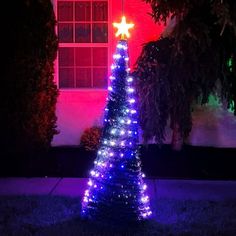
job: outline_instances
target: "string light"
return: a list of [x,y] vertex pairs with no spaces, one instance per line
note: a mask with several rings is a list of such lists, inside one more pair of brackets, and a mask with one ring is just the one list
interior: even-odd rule
[[127,80],[129,82],[133,82],[133,78],[132,77],[128,77]]
[[130,93],[133,93],[134,92],[134,88],[128,88],[128,90],[126,90]]
[[114,59],[118,59],[122,57],[121,56],[120,54],[114,54],[113,57]]
[[[128,61],[129,59],[127,49],[127,41],[123,39],[119,41],[116,48],[116,52],[113,57],[114,61],[111,67],[112,71],[108,88],[109,93],[108,98],[108,103],[105,109],[104,130],[102,135],[101,144],[97,153],[97,157],[94,163],[94,167],[90,172],[90,178],[88,182],[88,188],[85,192],[82,207],[82,215],[86,216],[90,219],[103,218],[101,219],[109,218],[108,212],[113,212],[114,216],[121,217],[126,222],[135,216],[135,220],[142,220],[148,218],[152,213],[149,206],[149,198],[146,194],[147,185],[143,181],[145,175],[140,172],[140,166],[141,162],[137,154],[137,138],[138,132],[136,100],[136,95],[135,90],[132,84],[134,78],[129,75]],[[117,207],[118,205],[116,198],[123,202],[123,208]],[[122,176],[122,185],[120,182],[118,176]],[[120,216],[121,212],[125,212],[124,215]],[[110,191],[107,195],[105,191]],[[121,37],[127,37],[127,34]],[[139,188],[139,192],[135,191]]]

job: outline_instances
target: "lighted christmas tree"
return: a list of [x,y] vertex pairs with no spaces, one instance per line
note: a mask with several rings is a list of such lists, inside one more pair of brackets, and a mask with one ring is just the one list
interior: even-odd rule
[[126,20],[123,16],[121,23],[114,23],[114,26],[118,28],[117,36],[121,35],[121,39],[118,42],[114,56],[114,62],[111,67],[112,71],[110,78],[110,85],[108,88],[109,92],[107,105],[105,109],[103,134],[102,135],[100,147],[97,154],[94,167],[90,172],[90,178],[88,182],[88,188],[85,192],[82,205],[82,215],[87,218],[97,221],[103,221],[115,223],[123,223],[138,222],[148,218],[152,213],[149,206],[149,197],[145,194],[147,186],[143,180],[144,175],[141,171],[141,162],[138,153],[138,123],[135,92],[133,79],[129,72],[129,66],[128,47],[126,37],[129,37],[128,29],[133,27],[133,24],[126,24]]

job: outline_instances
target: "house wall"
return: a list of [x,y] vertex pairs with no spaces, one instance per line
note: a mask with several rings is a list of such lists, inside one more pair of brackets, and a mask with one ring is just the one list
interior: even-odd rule
[[[58,128],[60,133],[54,137],[52,145],[78,145],[82,133],[85,129],[94,125],[102,125],[102,118],[107,92],[106,90],[100,90],[92,89],[82,90],[78,89],[70,90],[65,90],[60,90],[57,106]],[[193,115],[193,128],[187,143],[194,145],[226,147],[236,147],[236,120],[232,113],[220,108],[215,102],[206,106],[197,108]],[[130,66],[133,67],[135,62],[141,51],[143,44],[151,40],[157,39],[163,30],[163,26],[155,25],[148,12],[151,12],[149,5],[140,0],[127,0],[125,3],[125,14],[128,21],[132,21],[135,25],[134,29],[131,32],[131,37],[129,41]],[[110,24],[115,21],[119,22],[122,14],[121,9],[121,1],[115,0],[110,0]],[[115,32],[111,26],[109,39],[110,63],[112,62],[112,55],[115,49],[117,40],[114,36]],[[171,134],[170,130],[167,130],[167,137],[166,142],[170,143]],[[55,73],[55,80],[58,81],[57,64],[56,60]]]
[[[87,128],[96,125],[102,124],[102,116],[105,105],[105,102],[107,94],[107,90],[95,89],[64,89],[60,91],[57,106],[57,115],[58,119],[57,123],[60,133],[54,137],[52,145],[75,145],[79,144],[80,138],[83,131]],[[127,21],[132,21],[135,25],[134,29],[131,32],[131,37],[129,40],[130,67],[132,68],[140,53],[144,43],[158,38],[162,30],[162,26],[155,25],[148,13],[151,12],[149,5],[140,0],[130,0],[125,2],[125,6],[124,8]],[[110,13],[109,11],[110,25],[114,22],[118,22],[121,20],[122,12],[121,1],[115,0],[110,0]],[[112,56],[116,46],[117,40],[114,35],[116,30],[111,26],[109,33],[110,34],[109,38],[110,64],[112,63]],[[55,80],[58,81],[58,73],[57,62],[56,60],[55,73]],[[53,1],[54,6],[56,6],[55,2]]]

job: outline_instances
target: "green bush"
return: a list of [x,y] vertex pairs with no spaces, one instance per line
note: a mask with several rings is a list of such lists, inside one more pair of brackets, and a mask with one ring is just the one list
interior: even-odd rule
[[58,90],[54,82],[54,61],[56,57],[58,44],[57,37],[55,33],[55,26],[56,22],[52,4],[50,0],[19,0],[13,3],[6,3],[6,9],[8,16],[3,26],[5,51],[3,53],[4,59],[4,69],[2,75],[2,88],[3,98],[1,101],[1,114],[3,114],[3,123],[1,139],[1,143],[5,152],[21,153],[25,154],[44,150],[49,147],[53,137],[57,133],[56,126],[56,117],[55,112],[58,93]]

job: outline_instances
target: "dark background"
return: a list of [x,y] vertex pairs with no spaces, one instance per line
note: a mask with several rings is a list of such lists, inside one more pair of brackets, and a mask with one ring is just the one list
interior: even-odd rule
[[[178,152],[172,150],[170,145],[164,145],[160,147],[156,145],[148,145],[146,146],[140,146],[141,157],[142,161],[142,168],[147,177],[168,178],[193,179],[213,179],[231,180],[236,179],[236,172],[235,168],[236,160],[236,148],[220,148],[192,146],[185,145],[182,150]],[[93,162],[96,156],[96,152],[90,152],[80,147],[63,146],[50,148],[48,152],[43,154],[35,154],[31,156],[7,156],[2,153],[2,157],[0,160],[0,176],[5,177],[12,177],[16,176],[25,177],[42,177],[46,176],[65,177],[88,177],[88,173],[93,165]]]

